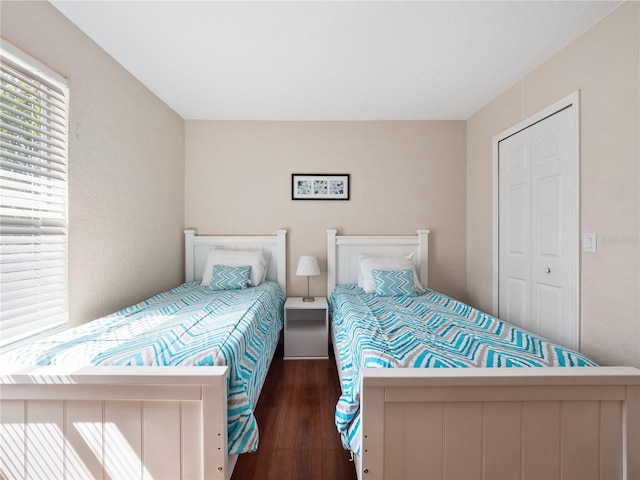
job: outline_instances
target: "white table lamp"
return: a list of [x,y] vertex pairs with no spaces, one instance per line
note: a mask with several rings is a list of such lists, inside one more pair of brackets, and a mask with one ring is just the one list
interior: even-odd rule
[[311,302],[316,301],[314,297],[310,296],[309,291],[309,276],[315,276],[320,275],[320,270],[316,256],[301,256],[299,260],[297,268],[296,275],[301,276],[307,276],[307,296],[302,298],[304,302]]

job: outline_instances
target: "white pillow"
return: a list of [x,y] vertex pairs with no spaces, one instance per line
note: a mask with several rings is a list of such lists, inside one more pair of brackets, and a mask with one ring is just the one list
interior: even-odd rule
[[222,265],[235,267],[242,266],[251,266],[250,283],[254,287],[260,285],[266,277],[269,254],[262,251],[254,250],[231,250],[219,248],[215,248],[210,251],[203,273],[202,280],[202,286],[208,286],[212,280],[212,271],[214,265]]
[[374,279],[372,274],[372,270],[398,271],[398,270],[411,269],[413,273],[414,285],[414,289],[418,292],[423,292],[424,290],[417,276],[413,263],[413,253],[405,256],[397,256],[361,257],[359,264],[358,286],[364,289],[366,293],[374,293],[376,289]]
[[260,280],[260,284],[265,282],[268,271],[268,267],[270,259],[270,252],[268,251],[263,251],[262,253],[263,255],[265,267],[263,269],[262,275]]

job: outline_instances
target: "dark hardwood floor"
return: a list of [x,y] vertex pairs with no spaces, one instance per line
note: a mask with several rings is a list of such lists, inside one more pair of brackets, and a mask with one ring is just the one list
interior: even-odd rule
[[334,423],[335,406],[340,394],[340,388],[334,359],[324,360],[283,360],[282,343],[276,352],[266,379],[255,413],[260,431],[259,449],[254,453],[240,455],[231,480],[349,480],[356,479],[355,469],[348,452],[342,448],[339,436]]

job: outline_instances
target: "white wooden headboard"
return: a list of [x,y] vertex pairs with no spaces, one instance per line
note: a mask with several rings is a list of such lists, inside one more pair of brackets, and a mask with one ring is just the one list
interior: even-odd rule
[[278,230],[275,235],[255,236],[200,236],[195,229],[186,229],[185,234],[185,281],[201,280],[205,265],[210,251],[213,247],[237,250],[257,250],[268,251],[270,255],[266,279],[277,281],[282,291],[286,294],[286,230],[282,229]]
[[336,229],[327,230],[327,295],[331,294],[336,285],[350,283],[357,283],[357,279],[359,267],[359,260],[361,256],[382,256],[405,255],[413,253],[413,262],[421,284],[426,287],[428,286],[428,242],[429,230],[425,229],[418,230],[415,236],[338,236]]

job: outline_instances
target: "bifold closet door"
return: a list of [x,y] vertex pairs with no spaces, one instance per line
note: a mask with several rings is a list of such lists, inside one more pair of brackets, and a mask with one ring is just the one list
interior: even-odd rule
[[499,278],[498,295],[499,317],[571,348],[578,348],[578,255],[579,251],[578,216],[578,190],[577,131],[573,105],[562,110],[500,141],[498,157],[499,207]]

